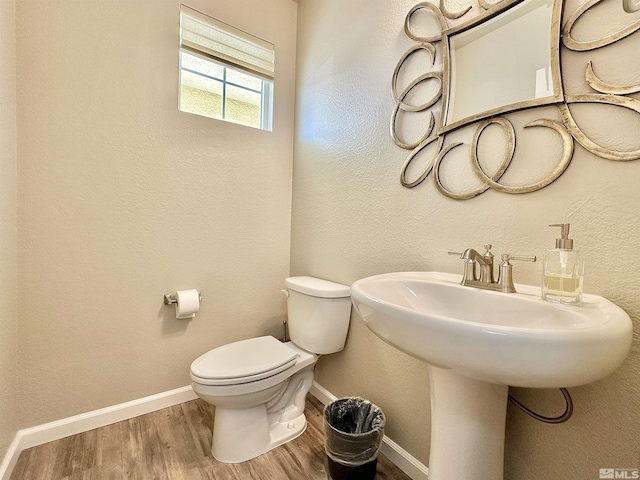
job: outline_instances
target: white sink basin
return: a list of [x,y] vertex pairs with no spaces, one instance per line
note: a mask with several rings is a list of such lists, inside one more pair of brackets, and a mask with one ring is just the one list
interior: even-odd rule
[[508,386],[537,387],[571,387],[595,381],[614,371],[627,355],[632,340],[632,326],[629,316],[613,303],[599,296],[583,295],[583,305],[571,306],[549,303],[540,299],[540,288],[517,285],[518,294],[501,293],[460,285],[461,276],[435,272],[406,272],[383,274],[358,280],[351,287],[352,302],[358,313],[376,335],[397,348],[429,363],[431,400],[431,443],[429,461],[429,480],[499,480],[503,478],[504,447]]
[[602,297],[585,294],[581,306],[566,306],[540,300],[540,288],[517,285],[518,294],[506,294],[459,285],[461,276],[435,272],[404,272],[378,275],[356,281],[351,288],[352,301],[358,313],[375,334],[398,349],[438,367],[452,369],[461,375],[488,382],[523,387],[570,387],[584,384],[600,379],[615,370],[627,355],[632,340],[632,322],[623,310]]

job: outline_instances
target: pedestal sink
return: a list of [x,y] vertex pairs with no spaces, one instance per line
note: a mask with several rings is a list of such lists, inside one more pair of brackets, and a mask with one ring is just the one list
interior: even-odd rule
[[377,336],[400,350],[430,364],[432,423],[429,480],[499,480],[503,478],[504,442],[508,386],[545,388],[578,386],[601,379],[615,370],[628,354],[632,337],[632,325],[629,316],[621,309],[603,297],[585,294],[581,306],[568,306],[546,302],[540,299],[540,288],[516,284],[518,293],[508,294],[462,286],[458,275],[436,272],[400,272],[373,276],[356,281],[351,288],[352,302],[358,314]]

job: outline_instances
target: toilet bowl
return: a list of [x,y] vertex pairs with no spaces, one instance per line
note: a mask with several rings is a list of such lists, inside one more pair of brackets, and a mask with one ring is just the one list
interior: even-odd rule
[[336,353],[344,347],[349,324],[350,300],[348,286],[309,277],[292,277],[285,280],[288,291],[288,320],[292,341],[283,343],[271,336],[265,336],[243,340],[218,347],[198,357],[191,365],[191,384],[195,393],[206,402],[215,406],[212,447],[211,451],[214,458],[225,463],[240,463],[260,455],[301,435],[307,427],[304,412],[306,397],[313,383],[313,371],[320,354]]

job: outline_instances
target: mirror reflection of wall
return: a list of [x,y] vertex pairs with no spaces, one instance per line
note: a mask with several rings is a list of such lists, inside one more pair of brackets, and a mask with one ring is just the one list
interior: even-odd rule
[[552,32],[553,0],[527,0],[479,25],[449,36],[450,62],[449,102],[444,125],[451,125],[487,112],[505,111],[507,106],[554,96],[553,80],[552,75]]

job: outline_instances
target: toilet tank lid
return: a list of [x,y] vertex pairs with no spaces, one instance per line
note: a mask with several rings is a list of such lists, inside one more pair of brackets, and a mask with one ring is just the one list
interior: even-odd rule
[[350,286],[345,285],[321,279],[308,276],[286,277],[285,284],[288,289],[308,295],[324,298],[342,298],[350,296]]

